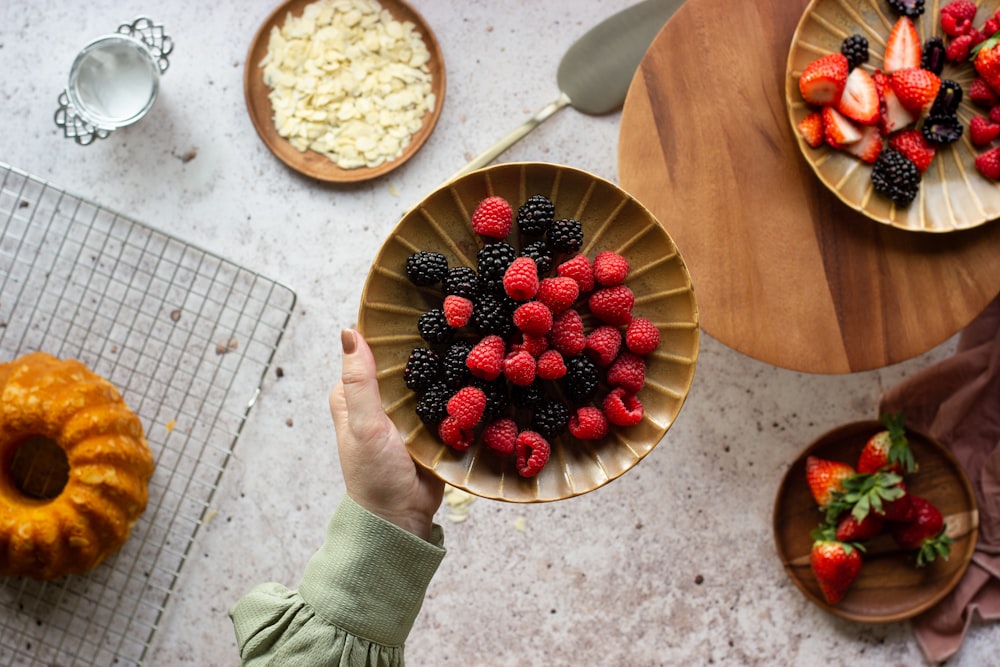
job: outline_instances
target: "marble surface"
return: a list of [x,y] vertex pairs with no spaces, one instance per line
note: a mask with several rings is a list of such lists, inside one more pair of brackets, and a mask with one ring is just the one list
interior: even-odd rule
[[[350,186],[323,185],[298,176],[274,159],[257,137],[245,112],[242,87],[245,54],[255,30],[276,4],[273,0],[141,2],[137,0],[90,0],[85,7],[63,0],[8,0],[0,4],[0,160],[288,284],[300,298],[275,362],[284,375],[269,374],[213,501],[214,512],[201,530],[150,649],[149,665],[229,665],[238,659],[227,608],[253,584],[270,579],[295,584],[343,490],[326,396],[339,375],[339,330],[354,323],[364,276],[378,248],[401,214],[477,154],[558,95],[554,76],[562,52],[591,25],[633,0],[412,0],[436,32],[446,59],[448,86],[439,125],[420,153],[400,169],[374,182]],[[773,494],[790,461],[807,442],[840,423],[873,417],[879,392],[954,350],[954,339],[915,359],[882,370],[842,376],[817,376],[787,371],[754,361],[704,335],[695,383],[684,409],[664,440],[632,473],[593,493],[560,503],[524,506],[476,500],[460,523],[446,505],[440,515],[449,549],[408,642],[407,659],[411,665],[674,665],[811,665],[828,655],[826,664],[924,664],[909,625],[865,626],[839,620],[810,604],[787,579],[776,556],[770,529]],[[156,105],[143,121],[85,149],[65,140],[51,118],[74,55],[85,42],[140,14],[163,23],[177,44]],[[615,180],[619,114],[593,118],[566,108],[499,158],[562,162]],[[1000,627],[973,624],[967,643],[949,665],[995,665]]]

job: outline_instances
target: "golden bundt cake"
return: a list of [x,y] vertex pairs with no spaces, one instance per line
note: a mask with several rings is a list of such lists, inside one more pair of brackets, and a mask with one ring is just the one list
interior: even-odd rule
[[0,575],[31,577],[44,580],[89,571],[122,546],[148,502],[148,485],[154,463],[139,418],[126,406],[117,389],[77,360],[61,360],[37,351],[0,366]]

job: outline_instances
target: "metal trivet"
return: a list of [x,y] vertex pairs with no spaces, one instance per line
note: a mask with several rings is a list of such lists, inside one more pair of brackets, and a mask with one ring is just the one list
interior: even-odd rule
[[156,462],[148,506],[122,550],[85,576],[70,576],[52,582],[0,577],[0,665],[141,665],[201,525],[210,520],[212,498],[290,318],[296,298],[292,290],[240,266],[63,191],[0,162],[0,360],[8,361],[32,350],[79,359],[115,385],[143,423]]

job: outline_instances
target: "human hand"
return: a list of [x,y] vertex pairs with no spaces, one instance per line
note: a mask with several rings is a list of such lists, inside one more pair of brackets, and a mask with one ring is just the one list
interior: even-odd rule
[[382,407],[374,358],[368,344],[358,332],[346,328],[341,335],[343,351],[342,379],[332,391],[329,400],[338,442],[339,457],[348,495],[365,509],[426,540],[430,537],[433,515],[442,502],[444,484],[413,461],[399,432]]

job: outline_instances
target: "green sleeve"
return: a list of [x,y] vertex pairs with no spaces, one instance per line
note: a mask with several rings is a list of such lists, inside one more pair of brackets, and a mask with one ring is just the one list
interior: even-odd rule
[[330,522],[324,546],[310,559],[296,592],[276,583],[259,584],[229,610],[244,665],[340,665],[354,667],[403,665],[403,645],[422,604],[428,586],[444,555],[442,527],[434,525],[430,543],[366,511],[346,495]]

